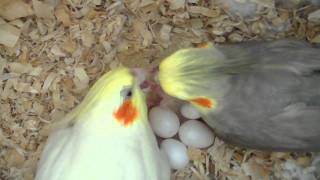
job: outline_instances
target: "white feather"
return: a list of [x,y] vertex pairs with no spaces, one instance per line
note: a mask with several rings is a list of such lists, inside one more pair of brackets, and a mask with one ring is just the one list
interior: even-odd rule
[[93,133],[80,125],[69,128],[62,129],[52,134],[49,138],[38,166],[38,171],[35,180],[124,180],[169,180],[169,167],[166,163],[165,159],[161,154],[157,146],[156,140],[149,127],[140,128],[140,131],[135,131],[138,133],[132,134],[130,138],[127,135],[111,136],[107,133]]

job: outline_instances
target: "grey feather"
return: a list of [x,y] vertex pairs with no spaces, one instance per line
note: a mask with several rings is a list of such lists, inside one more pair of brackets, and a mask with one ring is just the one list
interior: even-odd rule
[[[223,54],[223,58],[217,59],[217,57],[208,56],[202,60],[207,61],[223,61],[219,67],[200,67],[204,73],[209,69],[213,72],[209,76],[207,72],[200,76],[194,75],[194,77],[201,77],[206,79],[201,81],[194,81],[193,87],[188,93],[194,95],[204,95],[212,97],[218,101],[218,108],[208,114],[204,113],[204,118],[209,125],[214,129],[218,136],[230,143],[244,147],[277,151],[320,151],[320,49],[313,47],[307,43],[301,41],[289,40],[283,40],[272,42],[253,42],[229,45],[217,46],[215,50],[209,49],[205,51],[218,51]],[[196,60],[201,61],[201,57]]]

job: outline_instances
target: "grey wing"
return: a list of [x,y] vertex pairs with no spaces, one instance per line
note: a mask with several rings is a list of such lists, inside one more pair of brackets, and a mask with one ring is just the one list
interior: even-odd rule
[[320,145],[319,141],[320,135],[320,106],[308,106],[303,103],[298,103],[296,104],[292,104],[288,106],[280,113],[270,118],[270,122],[276,125],[279,122],[281,122],[281,126],[275,126],[275,128],[270,130],[270,135],[274,140],[280,138],[279,143],[284,143],[281,145],[288,149],[298,150],[305,149],[311,151],[320,151]]
[[[254,65],[250,67],[247,71],[238,73],[230,77],[229,82],[232,86],[224,95],[222,105],[222,109],[218,112],[214,112],[205,117],[207,121],[223,139],[231,143],[246,147],[274,150],[296,150],[311,151],[320,150],[320,118],[320,51],[305,44],[297,42],[287,43],[288,41],[283,42],[263,43],[253,46],[254,43],[242,46],[238,45],[231,47],[237,51],[241,48],[245,49],[244,57],[254,61]],[[236,55],[225,49],[227,58]]]
[[247,62],[246,64],[251,64],[255,68],[269,68],[286,69],[290,71],[294,72],[298,74],[307,74],[320,69],[320,49],[304,41],[300,40],[288,39],[283,39],[285,40],[280,40],[268,42],[259,42],[255,41],[238,44],[227,45],[223,45],[216,47],[226,56],[225,61],[241,61],[242,63]]
[[[226,93],[221,103],[222,109],[218,112],[213,112],[206,118],[208,123],[215,129],[218,134],[228,142],[240,145],[246,147],[274,150],[320,150],[320,143],[318,143],[320,136],[320,88],[316,81],[311,82],[306,85],[300,84],[299,81],[293,82],[288,78],[289,81],[281,83],[285,78],[279,76],[278,79],[271,82],[266,78],[264,79],[256,74],[247,79],[241,76],[237,77],[230,91]],[[313,82],[315,89],[310,88]],[[270,73],[274,76],[278,75],[275,73]],[[318,77],[318,83],[320,80]]]

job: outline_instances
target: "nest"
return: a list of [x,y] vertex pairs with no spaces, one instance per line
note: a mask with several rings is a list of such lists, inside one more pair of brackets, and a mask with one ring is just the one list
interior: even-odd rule
[[[305,4],[288,8],[276,7],[273,0],[136,0],[113,1],[106,0],[0,0],[0,142],[0,180],[18,179],[33,180],[37,161],[47,137],[45,126],[61,118],[80,102],[90,87],[103,73],[119,66],[152,68],[156,67],[163,58],[178,49],[209,41],[220,43],[239,42],[253,40],[268,40],[293,37],[315,43],[320,43],[320,10],[315,6]],[[208,149],[188,149],[191,161],[187,168],[174,172],[173,179],[244,179],[273,179],[312,178],[318,176],[314,173],[319,170],[320,158],[314,153],[271,153],[239,148],[228,145],[216,138],[213,146]],[[243,7],[243,2],[250,5]]]

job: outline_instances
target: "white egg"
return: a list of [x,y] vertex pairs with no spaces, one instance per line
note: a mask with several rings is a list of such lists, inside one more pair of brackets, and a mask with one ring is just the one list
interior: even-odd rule
[[187,153],[187,149],[185,145],[179,141],[174,139],[167,139],[163,141],[162,142],[160,148],[166,153],[169,163],[172,169],[182,169],[185,167],[186,167],[189,162],[189,158]]
[[182,124],[179,130],[179,137],[182,142],[188,146],[198,148],[205,148],[209,146],[213,143],[214,139],[214,135],[212,131],[203,123],[197,120],[189,120]]
[[182,105],[180,111],[180,112],[182,115],[184,117],[188,119],[196,119],[200,118],[200,114],[196,108],[191,104],[190,103],[186,103]]
[[163,138],[168,138],[173,136],[177,133],[179,129],[180,123],[178,116],[172,111],[169,109],[157,106],[151,109],[149,113],[149,117],[151,126],[156,135]]

